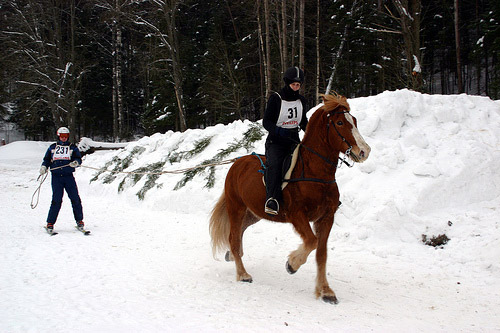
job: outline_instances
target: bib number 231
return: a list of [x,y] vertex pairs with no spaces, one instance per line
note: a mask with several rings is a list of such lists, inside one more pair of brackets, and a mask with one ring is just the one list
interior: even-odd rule
[[53,156],[53,160],[69,160],[71,159],[70,152],[70,147],[68,146],[59,146],[59,145],[55,147],[54,155]]

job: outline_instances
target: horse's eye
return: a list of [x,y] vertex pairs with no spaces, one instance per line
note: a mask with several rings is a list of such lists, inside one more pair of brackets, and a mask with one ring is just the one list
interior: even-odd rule
[[342,126],[343,124],[343,122],[342,121],[338,121],[337,124],[338,126]]

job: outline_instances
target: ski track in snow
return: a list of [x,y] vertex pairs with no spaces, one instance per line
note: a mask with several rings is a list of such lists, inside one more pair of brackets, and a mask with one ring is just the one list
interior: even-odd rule
[[[43,228],[51,198],[50,175],[42,187],[38,208],[30,209],[31,196],[37,187],[38,170],[48,142],[16,142],[0,148],[1,255],[0,284],[0,332],[162,332],[166,331],[241,332],[324,332],[328,331],[349,332],[500,332],[500,216],[499,212],[500,180],[498,169],[500,157],[500,103],[485,98],[462,95],[450,96],[428,96],[405,90],[349,100],[363,136],[372,147],[372,154],[366,163],[337,171],[342,203],[330,236],[327,268],[330,285],[341,302],[337,305],[327,304],[314,298],[316,266],[313,252],[295,275],[289,275],[284,268],[288,254],[301,243],[291,225],[262,221],[245,231],[243,261],[254,280],[251,284],[236,282],[234,264],[225,262],[221,253],[216,261],[212,256],[208,226],[209,212],[222,190],[224,176],[229,166],[218,167],[216,188],[206,190],[202,177],[178,191],[170,190],[182,176],[163,175],[158,181],[164,185],[148,192],[144,201],[138,201],[135,195],[141,184],[117,194],[118,180],[108,185],[90,181],[96,171],[80,168],[75,174],[83,204],[86,226],[93,234],[85,237],[74,228],[70,200],[65,196],[56,227],[58,235],[50,237]],[[204,133],[221,133],[207,150],[207,154],[187,167],[206,159],[237,135],[244,133],[248,122],[236,123],[188,132],[181,140],[186,149]],[[164,152],[161,148],[178,139],[181,133],[168,133],[139,140],[149,150],[135,166],[157,160]],[[422,245],[421,234],[436,235],[445,233],[451,240],[442,249]],[[99,152],[85,158],[84,164],[101,167],[117,152]],[[264,152],[262,140],[256,147],[256,152]],[[179,164],[164,167],[171,170],[183,165]]]

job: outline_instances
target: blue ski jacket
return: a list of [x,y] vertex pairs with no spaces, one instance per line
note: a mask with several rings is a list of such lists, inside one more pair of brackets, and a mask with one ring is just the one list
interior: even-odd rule
[[[50,145],[45,154],[42,164],[48,168],[50,168],[53,175],[61,176],[70,175],[76,170],[68,165],[73,161],[77,161],[80,165],[82,163],[81,154],[78,148],[75,144],[70,143],[69,141],[65,142],[58,140],[57,142]],[[55,168],[59,169],[51,170]]]

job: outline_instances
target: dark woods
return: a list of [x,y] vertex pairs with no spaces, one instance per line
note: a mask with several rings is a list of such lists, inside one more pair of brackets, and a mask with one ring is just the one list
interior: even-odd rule
[[64,125],[70,127],[73,135],[118,141],[138,135],[200,127],[242,119],[256,120],[261,118],[269,92],[282,87],[281,72],[295,64],[305,69],[306,79],[303,93],[308,97],[310,107],[317,102],[319,94],[332,90],[350,97],[374,95],[385,90],[407,88],[422,92],[446,94],[462,92],[500,98],[500,66],[498,60],[500,49],[500,2],[496,0],[446,0],[437,2],[428,0],[329,1],[317,0],[234,0],[0,0],[0,105],[1,117],[19,125],[30,139],[53,139],[55,128]]

